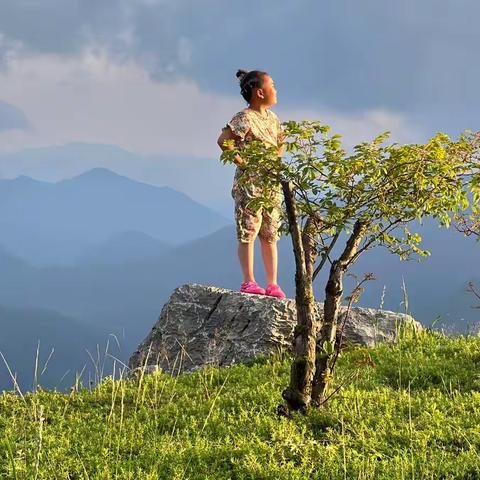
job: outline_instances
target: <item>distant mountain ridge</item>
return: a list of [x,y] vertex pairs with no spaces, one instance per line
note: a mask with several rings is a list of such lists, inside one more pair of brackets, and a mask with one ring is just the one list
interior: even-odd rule
[[45,182],[56,182],[69,178],[98,167],[102,167],[136,180],[160,186],[167,185],[179,192],[183,192],[196,201],[219,213],[231,217],[232,203],[230,192],[235,166],[225,165],[218,160],[221,152],[218,148],[218,155],[211,158],[196,158],[188,156],[165,154],[141,154],[128,151],[115,145],[92,143],[72,142],[66,144],[24,149],[8,153],[0,153],[0,178],[13,178],[19,175],[26,175]]
[[[229,225],[213,233],[176,247],[170,247],[163,255],[119,263],[88,262],[74,267],[58,267],[38,268],[14,261],[4,261],[0,278],[0,304],[50,308],[89,322],[135,327],[135,332],[147,325],[173,289],[180,284],[193,282],[235,289],[239,288],[241,277],[234,226]],[[456,311],[461,305],[474,304],[474,298],[462,293],[467,281],[478,279],[479,275],[467,267],[478,264],[480,257],[479,245],[451,231],[440,231],[440,237],[433,243],[426,238],[426,246],[432,250],[432,257],[420,262],[403,262],[380,247],[368,252],[354,265],[352,272],[361,275],[366,272],[372,272],[377,280],[367,284],[359,305],[379,308],[384,295],[383,308],[396,311],[406,308],[420,321],[428,325],[439,315],[443,315],[442,321],[451,320],[458,324],[460,317],[466,315],[467,321],[473,321],[479,312],[469,308]],[[295,268],[290,237],[282,237],[278,244],[279,282],[288,296],[294,297],[294,276]],[[259,245],[255,244],[255,275],[260,284],[266,281]],[[316,298],[323,299],[326,267],[313,284]],[[462,256],[446,259],[442,249],[463,247]],[[344,281],[344,294],[349,295],[355,281],[348,277]],[[403,306],[402,277],[405,281],[409,304]],[[430,230],[422,232],[426,237],[432,234]]]
[[[139,342],[145,337],[173,289],[185,283],[198,283],[239,290],[241,279],[234,225],[229,225],[215,232],[179,246],[169,248],[163,255],[123,262],[85,262],[74,267],[33,267],[0,250],[0,304],[21,308],[50,309],[75,320],[68,332],[73,336],[78,325],[100,329],[105,333],[125,332],[121,353],[118,358],[125,361]],[[377,280],[367,283],[358,305],[410,313],[425,325],[429,325],[440,315],[438,326],[446,322],[464,330],[478,319],[480,311],[470,308],[476,303],[474,297],[464,290],[469,279],[480,285],[480,277],[476,268],[480,261],[480,245],[451,230],[438,229],[431,223],[420,232],[425,239],[424,246],[432,251],[432,257],[420,262],[403,262],[380,247],[367,252],[351,270],[360,277],[367,272],[372,272]],[[295,268],[290,237],[282,237],[278,244],[279,270],[278,281],[290,299],[295,296],[294,283]],[[260,285],[265,285],[265,276],[258,241],[255,247],[255,276]],[[318,302],[324,298],[326,268],[314,282],[314,292]],[[355,282],[346,276],[344,284],[344,296],[349,295]],[[406,285],[407,304],[402,289],[402,277]]]
[[[36,180],[24,175],[10,180],[0,179],[0,304],[6,307],[0,313],[11,322],[20,317],[18,331],[35,336],[38,330],[28,328],[28,322],[50,315],[56,319],[54,330],[63,322],[69,326],[64,329],[65,337],[56,337],[59,342],[78,331],[78,345],[99,337],[88,334],[91,330],[103,334],[125,331],[125,340],[118,358],[125,360],[151,327],[172,290],[181,284],[194,282],[238,290],[241,278],[233,216],[225,218],[170,187],[160,187],[136,181],[103,168],[95,168],[71,178],[52,183]],[[367,284],[359,305],[398,311],[406,309],[427,326],[440,315],[440,323],[447,321],[462,329],[479,317],[480,310],[471,309],[476,300],[465,292],[466,283],[471,279],[479,284],[480,244],[454,231],[437,228],[435,222],[428,221],[418,231],[424,239],[421,246],[432,251],[432,256],[419,263],[402,261],[380,248],[365,253],[352,270],[360,276],[366,272],[373,272],[377,280]],[[278,244],[279,282],[289,297],[294,297],[294,262],[290,237],[283,237]],[[265,278],[258,240],[255,246],[255,276],[263,286]],[[314,285],[315,298],[322,300],[325,272],[321,272]],[[344,282],[344,294],[349,295],[354,282],[349,276]],[[13,359],[21,363],[23,353],[20,348]],[[408,298],[403,296],[401,279],[405,280]],[[21,309],[19,317],[10,309]],[[43,332],[52,332],[48,323]],[[203,188],[215,188],[207,182]]]
[[[0,339],[0,350],[5,360],[0,357],[0,392],[4,389],[13,389],[13,381],[8,369],[16,376],[16,380],[21,390],[31,389],[33,384],[37,348],[39,352],[39,362],[37,370],[37,381],[44,388],[52,389],[56,387],[60,390],[67,389],[75,382],[75,374],[81,372],[85,368],[82,378],[83,383],[88,384],[88,375],[94,371],[94,366],[86,350],[95,358],[96,346],[97,342],[103,346],[107,338],[107,333],[100,328],[90,325],[83,324],[73,318],[50,309],[21,307],[0,305],[0,328],[2,332]],[[114,345],[111,351],[115,350]]]
[[188,242],[202,235],[206,235],[230,223],[228,219],[193,200],[186,195],[169,187],[160,187],[136,181],[103,168],[95,168],[78,176],[55,183],[42,182],[23,176],[10,180],[0,179],[0,244],[14,255],[27,260],[31,264],[43,266],[50,264],[71,264],[84,250],[94,248],[104,243],[113,236],[126,231],[137,231],[167,244],[176,245]]
[[76,260],[75,264],[79,266],[88,264],[107,265],[114,265],[129,262],[147,260],[163,256],[168,251],[173,248],[171,245],[156,239],[148,235],[138,231],[132,230],[118,233],[112,236],[102,244],[85,250]]

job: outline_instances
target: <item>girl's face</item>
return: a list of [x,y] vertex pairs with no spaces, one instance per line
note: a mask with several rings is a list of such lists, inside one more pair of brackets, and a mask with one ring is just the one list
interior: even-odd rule
[[258,103],[263,105],[267,108],[277,103],[277,95],[275,85],[273,79],[268,75],[264,75],[263,80],[263,87],[259,89],[256,89],[255,94],[256,98],[258,99]]

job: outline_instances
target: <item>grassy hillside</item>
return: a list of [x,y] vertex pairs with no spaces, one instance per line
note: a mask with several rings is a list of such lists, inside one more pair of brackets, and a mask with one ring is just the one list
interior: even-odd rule
[[369,350],[354,349],[342,355],[337,378],[339,383],[358,369],[358,378],[329,401],[324,409],[312,411],[307,417],[297,413],[290,419],[276,417],[276,409],[288,380],[290,359],[286,356],[263,358],[252,364],[220,369],[213,368],[176,377],[160,372],[130,380],[107,378],[99,386],[74,389],[70,394],[42,391],[22,396],[7,392],[0,396],[0,478],[43,479],[326,479],[480,479],[480,338],[449,338],[433,333],[424,333],[415,338],[404,338],[395,346],[382,346]]

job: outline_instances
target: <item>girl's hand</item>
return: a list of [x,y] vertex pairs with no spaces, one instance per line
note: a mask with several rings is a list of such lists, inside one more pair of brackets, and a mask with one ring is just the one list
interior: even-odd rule
[[237,165],[241,170],[245,170],[246,166],[246,163],[244,159],[243,159],[238,155],[235,157],[237,161]]

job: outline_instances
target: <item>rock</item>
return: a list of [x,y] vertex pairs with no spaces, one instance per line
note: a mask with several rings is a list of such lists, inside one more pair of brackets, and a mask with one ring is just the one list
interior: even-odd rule
[[[131,372],[144,367],[147,373],[159,368],[171,374],[190,372],[207,365],[227,366],[239,363],[247,363],[262,355],[268,355],[275,352],[292,350],[293,332],[296,321],[295,299],[280,299],[252,294],[246,294],[215,287],[196,284],[186,284],[175,289],[163,307],[159,318],[149,334],[130,358],[129,365]],[[400,325],[410,325],[418,331],[422,326],[409,315],[367,308],[352,307],[345,327],[344,340],[366,346],[373,346],[376,342],[393,341]],[[320,319],[323,312],[323,304],[316,302],[316,310]],[[346,307],[342,307],[339,322],[344,318]]]

